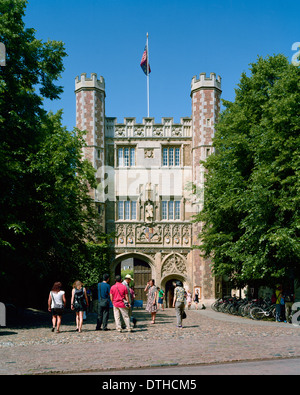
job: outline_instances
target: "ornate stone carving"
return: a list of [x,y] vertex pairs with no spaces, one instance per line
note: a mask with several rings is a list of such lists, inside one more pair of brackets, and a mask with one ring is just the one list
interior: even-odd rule
[[161,233],[162,233],[161,229],[161,225],[151,226],[147,226],[141,225],[136,227],[136,233],[137,237],[136,242],[139,243],[150,243],[148,242],[155,243],[159,243],[161,240]]
[[115,133],[116,137],[124,137],[126,132],[125,127],[118,127],[117,129],[116,127]]
[[129,245],[134,243],[134,234],[133,227],[132,225],[128,225],[127,230],[127,244],[129,244]]
[[144,137],[145,133],[144,126],[135,126],[134,130],[134,134],[135,136]]
[[174,253],[173,255],[169,256],[164,263],[162,267],[161,273],[162,277],[172,274],[180,274],[186,276],[187,272],[186,265],[183,258],[180,256]]
[[152,148],[145,148],[144,151],[144,157],[148,159],[148,158],[151,159],[149,158],[154,158],[154,149]]
[[[148,214],[147,222],[143,223],[120,223],[116,225],[116,244],[125,246],[126,245],[130,247],[136,244],[160,244],[166,248],[179,247],[189,247],[191,244],[191,225],[187,224],[172,224],[156,223],[152,220],[150,207],[145,207],[145,211],[150,210]],[[151,202],[151,206],[153,210],[153,205]]]
[[116,227],[116,237],[118,241],[120,244],[124,244],[125,240],[125,225],[121,224]]
[[184,225],[182,229],[182,241],[183,245],[188,245],[190,243],[191,235],[190,226],[186,225]]
[[173,228],[173,243],[174,245],[178,245],[180,242],[180,229],[179,225],[175,225]]
[[153,136],[156,137],[156,136],[158,137],[162,137],[163,135],[163,128],[161,127],[155,127],[153,131]]
[[171,234],[170,227],[169,225],[165,225],[163,229],[164,243],[164,244],[169,245],[171,241]]
[[177,137],[182,136],[182,128],[181,126],[177,127],[179,126],[173,126],[172,131],[172,136],[176,136]]

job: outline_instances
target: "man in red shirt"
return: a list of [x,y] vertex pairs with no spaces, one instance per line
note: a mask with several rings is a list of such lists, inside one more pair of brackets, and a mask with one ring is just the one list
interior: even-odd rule
[[116,326],[116,331],[122,332],[121,321],[121,314],[123,318],[128,332],[132,331],[130,324],[129,313],[128,315],[129,308],[124,305],[124,300],[127,302],[129,307],[130,307],[127,289],[127,287],[122,284],[121,276],[117,275],[115,279],[116,281],[115,285],[112,286],[110,290],[110,298],[113,305],[113,309]]

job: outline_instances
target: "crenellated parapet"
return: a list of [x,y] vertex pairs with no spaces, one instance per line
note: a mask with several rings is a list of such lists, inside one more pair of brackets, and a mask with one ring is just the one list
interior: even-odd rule
[[110,118],[106,117],[106,128],[105,135],[109,138],[153,138],[157,139],[162,138],[192,138],[192,118],[190,117],[181,118],[180,123],[174,123],[174,119],[171,117],[167,118],[167,117],[162,118],[161,123],[155,123],[154,118],[143,118],[142,123],[137,123],[135,118],[125,118],[123,123],[117,123],[117,118]]
[[86,73],[82,73],[80,77],[80,79],[78,75],[75,79],[75,93],[77,93],[83,90],[87,91],[88,90],[98,90],[104,92],[105,92],[105,82],[104,77],[100,76],[99,80],[96,73],[91,73],[91,77],[87,79],[87,75]]
[[195,90],[196,91],[200,89],[210,89],[214,88],[219,90],[220,92],[221,90],[221,77],[216,75],[215,73],[210,73],[210,77],[207,77],[206,73],[202,73],[201,72],[199,80],[195,75],[192,79],[191,88],[191,96]]

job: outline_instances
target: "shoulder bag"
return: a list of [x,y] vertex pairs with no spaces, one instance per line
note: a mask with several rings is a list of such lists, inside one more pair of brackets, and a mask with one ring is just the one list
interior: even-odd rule
[[100,307],[108,307],[109,305],[109,299],[102,298],[101,293],[101,282],[100,284],[100,288],[99,292],[100,300],[98,302]]
[[[129,308],[129,304],[126,299],[123,298],[123,302],[126,308]],[[118,288],[116,284],[116,287],[120,296],[122,297]]]
[[53,304],[53,307],[54,313],[61,314],[64,310],[64,306],[65,305],[61,304],[56,303],[55,298],[54,300],[53,294],[54,293],[50,292]]

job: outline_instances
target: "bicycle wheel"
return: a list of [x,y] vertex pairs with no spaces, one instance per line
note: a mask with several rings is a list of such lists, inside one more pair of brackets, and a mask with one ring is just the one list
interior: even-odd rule
[[250,312],[251,307],[252,308],[250,304],[246,305],[243,311],[243,317],[245,317],[249,316]]
[[276,305],[272,305],[271,308],[271,317],[275,319],[276,321]]
[[262,308],[258,307],[253,307],[250,311],[250,317],[255,320],[260,320],[264,318],[265,316],[265,312]]

